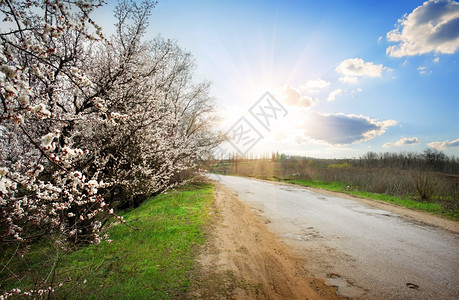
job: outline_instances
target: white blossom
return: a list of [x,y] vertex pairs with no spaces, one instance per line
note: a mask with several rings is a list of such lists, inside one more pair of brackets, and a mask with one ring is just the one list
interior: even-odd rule
[[[94,6],[89,2],[66,2],[62,9],[48,9],[48,19],[44,18],[44,9],[49,8],[50,2],[20,0],[0,3],[1,13],[19,22],[12,22],[0,40],[0,93],[5,100],[0,115],[0,138],[2,147],[0,165],[0,207],[7,214],[0,235],[20,240],[28,234],[19,224],[29,221],[37,226],[44,226],[52,232],[57,232],[72,241],[99,242],[101,233],[100,212],[116,217],[110,201],[110,191],[119,190],[133,198],[140,194],[145,195],[168,190],[183,180],[182,174],[196,165],[196,157],[211,148],[218,140],[212,132],[211,114],[212,100],[208,93],[210,84],[193,82],[193,58],[173,42],[158,38],[149,42],[142,41],[147,20],[139,21],[137,33],[129,34],[131,25],[124,23],[123,14],[127,12],[130,18],[141,20],[140,16],[154,6],[147,1],[144,8],[135,11],[127,2],[118,7],[115,13],[119,20],[121,34],[110,42],[104,41],[102,30],[87,19]],[[115,195],[121,202],[129,198]],[[126,223],[122,217],[117,218],[122,223]],[[25,24],[20,29],[16,24]]]
[[1,65],[0,68],[0,72],[4,73],[6,78],[12,79],[13,78],[17,75],[17,68],[13,66],[5,65]]

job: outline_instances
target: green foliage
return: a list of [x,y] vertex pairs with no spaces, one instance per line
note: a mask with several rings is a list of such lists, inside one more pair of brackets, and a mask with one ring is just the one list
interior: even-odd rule
[[[174,299],[182,297],[190,284],[189,273],[193,265],[193,251],[196,246],[205,242],[202,228],[208,220],[208,208],[213,198],[213,187],[209,185],[189,185],[179,190],[148,199],[138,208],[124,214],[126,222],[139,230],[135,230],[120,224],[112,224],[108,231],[112,242],[105,241],[98,245],[88,246],[61,256],[60,262],[55,271],[54,283],[62,282],[71,277],[70,281],[58,288],[53,296],[59,299]],[[26,255],[33,267],[17,270],[18,276],[32,279],[19,288],[26,290],[33,282],[33,278],[38,277],[33,272],[41,270],[46,274],[52,264],[50,257],[55,257],[55,248],[50,244],[35,244]],[[14,279],[5,271],[0,273],[1,289],[14,288],[7,283]],[[10,263],[11,267],[22,265],[20,261]]]

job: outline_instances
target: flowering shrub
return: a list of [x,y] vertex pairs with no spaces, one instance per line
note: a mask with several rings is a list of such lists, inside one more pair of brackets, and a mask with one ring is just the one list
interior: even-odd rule
[[193,61],[190,55],[179,48],[176,43],[159,38],[149,42],[142,41],[154,3],[145,1],[140,4],[121,2],[115,10],[117,34],[109,40],[104,37],[100,28],[90,17],[91,11],[101,5],[100,1],[72,1],[56,0],[38,1],[0,1],[6,31],[0,33],[0,159],[0,241],[5,242],[19,240],[46,232],[60,233],[73,242],[99,243],[103,217],[116,216],[108,203],[115,201],[130,201],[120,195],[133,197],[164,191],[178,183],[180,174],[193,167],[198,157],[207,152],[220,141],[220,136],[212,131],[212,100],[208,93],[209,83],[192,84]]
[[[0,0],[0,16],[3,20],[0,36],[0,241],[2,245],[19,244],[14,255],[24,255],[28,249],[27,245],[47,233],[65,253],[68,243],[97,243],[109,237],[101,230],[106,219],[111,216],[121,223],[126,222],[114,213],[113,205],[132,205],[137,199],[166,190],[184,181],[201,157],[205,157],[223,138],[213,131],[213,102],[209,94],[209,83],[193,83],[193,59],[190,54],[180,49],[175,42],[158,38],[148,42],[142,41],[154,3],[148,0],[138,4],[131,2],[120,2],[115,11],[117,33],[109,39],[105,38],[101,29],[90,17],[91,11],[102,5],[102,1],[94,0],[73,1],[69,0],[22,1]],[[48,297],[65,282],[54,283],[54,268],[48,275],[31,288],[22,287],[2,292],[0,300],[13,296]]]

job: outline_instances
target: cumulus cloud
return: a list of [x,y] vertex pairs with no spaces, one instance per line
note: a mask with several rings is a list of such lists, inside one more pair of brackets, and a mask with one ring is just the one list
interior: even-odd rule
[[435,57],[433,60],[433,62],[438,63],[440,59],[438,58],[440,57]]
[[398,122],[391,120],[387,120],[381,122],[370,118],[366,116],[349,114],[328,114],[310,113],[307,120],[301,128],[305,130],[305,136],[306,136],[314,140],[333,145],[345,145],[370,140],[386,132],[389,126],[395,126]]
[[429,147],[434,148],[438,150],[444,150],[448,148],[457,147],[459,147],[459,139],[455,139],[457,140],[449,141],[449,140],[441,142],[433,142],[428,144]]
[[387,54],[394,57],[398,57],[418,55],[431,52],[451,54],[459,49],[459,3],[451,0],[431,0],[425,2],[410,13],[399,19],[395,29],[387,33],[387,40],[391,42],[396,42],[396,45],[389,46],[386,50]]
[[331,92],[327,98],[327,101],[334,101],[338,95],[342,94],[345,91],[339,88]]
[[377,65],[371,62],[366,62],[360,58],[355,58],[349,59],[343,61],[336,67],[335,71],[345,76],[339,78],[340,81],[348,83],[357,83],[359,77],[381,77],[383,70],[391,71],[391,69],[385,67],[381,64]]
[[302,85],[301,88],[308,90],[316,90],[325,88],[329,86],[330,84],[330,82],[328,82],[322,79],[318,78],[316,79],[307,81],[306,84]]
[[384,147],[399,146],[408,145],[412,145],[419,144],[420,142],[420,140],[416,137],[413,137],[409,138],[403,138],[398,141],[394,143],[386,143],[382,146]]
[[286,104],[291,106],[310,107],[314,105],[315,104],[312,98],[304,96],[302,96],[299,90],[289,85],[285,87],[280,89],[276,92],[276,98],[280,99],[282,102]]

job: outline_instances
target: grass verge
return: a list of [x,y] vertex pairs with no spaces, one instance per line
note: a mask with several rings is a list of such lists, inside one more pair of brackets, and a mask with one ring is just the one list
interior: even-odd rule
[[[138,208],[123,215],[128,224],[140,229],[140,231],[134,231],[126,226],[119,224],[111,227],[108,232],[113,241],[85,247],[62,256],[56,269],[54,283],[62,282],[71,277],[70,281],[57,289],[51,298],[62,299],[172,299],[183,298],[190,284],[190,271],[193,266],[196,247],[205,241],[203,227],[208,221],[208,210],[213,198],[213,185],[192,185],[149,199]],[[33,286],[35,279],[47,274],[59,255],[51,243],[41,243],[31,247],[27,255],[18,262],[10,261],[9,266],[15,270],[16,278],[23,278],[21,290],[27,290],[29,286]],[[11,274],[0,273],[1,289],[11,288],[8,280],[16,282]]]
[[409,208],[427,212],[446,217],[453,220],[459,220],[459,213],[456,212],[446,211],[440,204],[431,202],[421,202],[406,198],[392,196],[384,194],[367,192],[354,189],[345,183],[335,182],[329,182],[295,179],[281,180],[280,181],[299,185],[323,189],[336,192],[340,192],[348,194],[367,199],[379,200],[393,204]]

